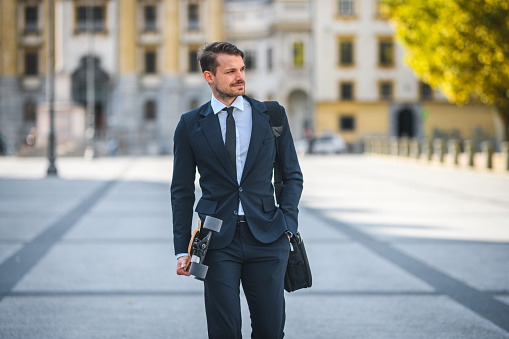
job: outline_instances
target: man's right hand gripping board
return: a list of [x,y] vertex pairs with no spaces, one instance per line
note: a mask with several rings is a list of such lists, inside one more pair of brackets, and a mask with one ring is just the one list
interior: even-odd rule
[[[193,232],[188,248],[189,258],[184,268],[185,271],[187,271],[197,279],[203,281],[205,278],[209,267],[203,264],[213,232],[219,232],[222,225],[222,220],[207,215],[203,224],[199,221],[198,229]],[[208,230],[207,235],[202,239],[200,239],[200,234],[203,230]]]

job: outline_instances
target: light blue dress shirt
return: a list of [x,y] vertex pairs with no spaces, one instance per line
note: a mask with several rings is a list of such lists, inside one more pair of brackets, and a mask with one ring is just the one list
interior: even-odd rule
[[[240,184],[250,142],[252,129],[252,109],[248,101],[241,96],[238,96],[232,104],[234,108],[233,115],[235,120],[236,134],[236,158],[237,180],[238,184]],[[218,115],[223,141],[225,141],[227,112],[222,110],[227,106],[217,100],[212,94],[211,105],[214,113]],[[241,202],[239,201],[238,215],[244,215],[244,213]]]

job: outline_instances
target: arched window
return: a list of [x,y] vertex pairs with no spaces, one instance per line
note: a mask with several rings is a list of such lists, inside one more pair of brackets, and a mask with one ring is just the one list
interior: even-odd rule
[[24,122],[28,123],[32,123],[36,121],[36,104],[33,100],[29,99],[29,100],[25,102],[24,109]]
[[145,120],[149,121],[157,119],[156,118],[156,106],[155,101],[151,100],[149,100],[145,102],[144,112],[144,116]]

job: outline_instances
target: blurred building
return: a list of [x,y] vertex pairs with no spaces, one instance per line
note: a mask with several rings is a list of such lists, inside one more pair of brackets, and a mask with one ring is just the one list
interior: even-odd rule
[[461,138],[474,137],[493,137],[495,133],[493,117],[488,107],[479,105],[467,105],[460,107],[449,103],[438,91],[434,91],[426,84],[417,79],[403,61],[404,52],[401,46],[395,42],[394,31],[378,11],[380,0],[322,0],[314,2],[313,27],[315,71],[314,76],[314,95],[316,111],[316,129],[318,133],[328,130],[339,133],[350,143],[355,143],[369,136],[412,137],[457,137]]
[[[207,42],[226,39],[238,44],[246,53],[248,94],[262,100],[279,100],[288,107],[293,128],[299,136],[303,125],[313,120],[311,86],[312,47],[311,42],[311,12],[309,0],[278,1],[256,0],[246,1],[195,0],[55,0],[55,39],[56,133],[58,154],[83,154],[86,145],[87,105],[93,109],[93,127],[96,153],[108,154],[108,145],[117,145],[121,154],[155,154],[171,152],[173,132],[181,114],[202,104],[210,99],[210,91],[202,76],[196,58],[197,49]],[[48,38],[48,0],[1,0],[1,30],[0,125],[10,154],[45,154],[49,123],[46,89]],[[38,137],[35,145],[26,145],[26,139],[35,126]],[[87,93],[87,85],[93,83],[92,100]]]
[[[111,145],[118,146],[119,154],[171,154],[173,132],[181,114],[210,100],[210,89],[203,79],[196,57],[198,48],[209,41],[230,40],[245,51],[247,94],[260,100],[277,100],[286,106],[294,138],[299,139],[312,128],[318,133],[328,130],[339,133],[352,145],[366,136],[379,135],[416,137],[446,134],[468,137],[475,131],[491,136],[495,133],[492,116],[486,107],[469,105],[460,108],[450,104],[437,92],[415,78],[410,69],[402,63],[403,50],[394,40],[392,28],[379,14],[378,0],[55,0],[55,94],[57,153],[82,155],[87,144],[86,125],[93,127],[96,153],[107,154]],[[49,0],[0,0],[0,128],[9,154],[45,155],[49,121],[46,77],[47,73]],[[93,84],[94,91],[87,92],[88,85]],[[87,118],[87,106],[94,117]]]
[[[85,122],[87,104],[93,105],[96,153],[107,153],[108,140],[114,140],[122,154],[154,154],[171,152],[173,132],[181,113],[197,107],[208,99],[210,91],[200,73],[196,58],[197,49],[206,42],[224,39],[222,0],[55,0],[55,98],[57,150],[59,154],[82,154],[86,145]],[[48,0],[1,0],[1,14],[0,125],[9,153],[44,154],[49,125],[46,92],[48,37]],[[33,126],[37,129],[38,139],[32,148],[27,147],[25,140]],[[87,95],[87,81],[94,84],[92,102]]]
[[259,100],[276,100],[285,106],[294,138],[302,138],[305,126],[312,125],[314,118],[312,74],[313,66],[313,43],[311,31],[312,25],[312,0],[225,0],[225,30],[226,38],[244,51],[246,68],[246,94]]

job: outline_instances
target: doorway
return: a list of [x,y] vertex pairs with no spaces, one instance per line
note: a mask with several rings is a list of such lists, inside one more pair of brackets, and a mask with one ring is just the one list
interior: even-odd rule
[[415,137],[414,122],[414,118],[412,110],[408,108],[404,108],[398,113],[397,118],[397,134],[398,138],[406,137],[411,138]]
[[[106,120],[105,109],[107,102],[109,87],[109,76],[101,67],[99,58],[88,55],[81,58],[79,68],[72,73],[72,97],[74,101],[85,107],[87,106],[87,83],[88,85],[87,76],[93,76],[93,85],[94,99],[93,103],[95,123],[94,126],[96,135],[100,135],[104,134],[106,126]],[[89,70],[92,74],[88,74]],[[91,69],[88,68],[92,65]]]

